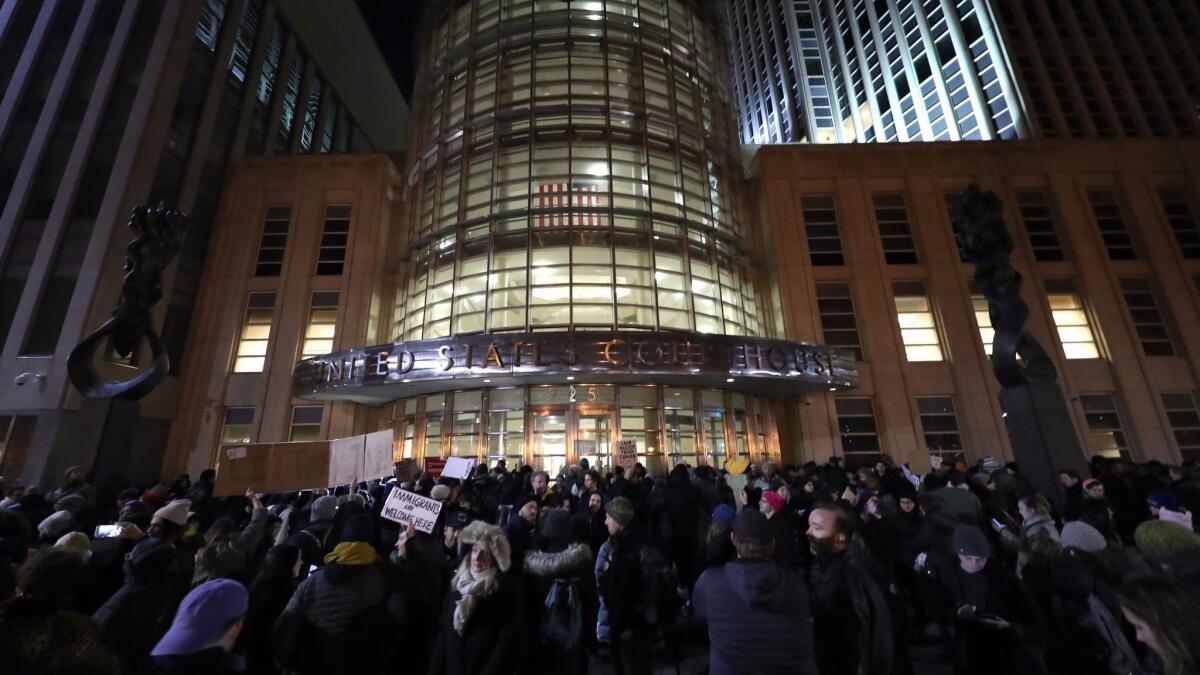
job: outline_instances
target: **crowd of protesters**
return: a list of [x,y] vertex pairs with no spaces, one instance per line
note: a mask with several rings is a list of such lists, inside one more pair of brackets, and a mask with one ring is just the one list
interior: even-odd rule
[[[1200,539],[1191,515],[1200,507],[1200,469],[1093,457],[1087,477],[1064,469],[1058,495],[1036,494],[1015,465],[986,458],[971,466],[933,461],[933,469],[920,476],[884,457],[872,466],[848,469],[839,461],[782,468],[767,460],[736,476],[705,466],[676,465],[665,477],[651,478],[639,463],[628,472],[571,465],[555,477],[528,467],[480,466],[465,480],[423,475],[296,493],[215,498],[213,471],[142,489],[102,490],[87,484],[83,467],[68,469],[63,484],[48,494],[7,484],[0,506],[0,673],[237,673],[405,672],[439,674],[583,673],[603,661],[617,673],[648,674],[656,660],[676,660],[681,626],[707,627],[708,672],[882,675],[914,673],[909,648],[922,644],[941,654],[956,674],[1200,674]],[[430,534],[381,516],[384,503],[394,488],[410,490],[443,504]]]

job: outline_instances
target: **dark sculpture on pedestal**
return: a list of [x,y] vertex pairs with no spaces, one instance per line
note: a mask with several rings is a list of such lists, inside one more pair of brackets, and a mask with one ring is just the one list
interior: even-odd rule
[[1025,328],[1030,309],[1019,294],[1022,277],[1011,265],[1009,257],[1013,249],[1013,241],[1002,219],[1003,204],[995,194],[971,184],[952,207],[951,216],[959,232],[960,245],[967,258],[976,265],[974,282],[988,300],[989,314],[994,331],[992,359],[994,373],[1001,387],[1000,397],[1012,446],[1022,472],[1042,494],[1052,498],[1059,495],[1057,471],[1065,468],[1082,469],[1084,457],[1061,391],[1056,382],[1057,372],[1047,353]]
[[[187,216],[171,209],[161,202],[157,207],[140,206],[133,210],[128,226],[136,237],[127,245],[121,300],[109,319],[87,336],[72,350],[68,360],[68,374],[72,383],[85,398],[96,399],[106,398],[136,401],[146,396],[164,380],[168,373],[169,362],[160,339],[152,325],[152,310],[162,297],[162,271],[178,252],[189,221]],[[107,380],[97,373],[92,362],[94,352],[107,337],[114,352],[123,358],[131,356],[142,337],[146,338],[152,353],[151,365],[126,381]]]

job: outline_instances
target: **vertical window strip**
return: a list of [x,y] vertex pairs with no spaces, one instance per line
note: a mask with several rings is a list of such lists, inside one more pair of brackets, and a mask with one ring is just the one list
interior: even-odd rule
[[1051,210],[1048,192],[1041,189],[1016,190],[1016,199],[1019,213],[1035,259],[1040,262],[1063,261],[1066,257]]
[[919,259],[903,196],[898,194],[882,194],[873,196],[874,211],[886,263],[891,264],[917,264]]
[[1139,259],[1128,229],[1126,220],[1121,210],[1115,191],[1107,189],[1092,189],[1087,191],[1087,197],[1109,259],[1115,261]]
[[274,206],[267,208],[262,235],[255,265],[255,276],[270,277],[280,276],[285,255],[291,212],[290,206]]
[[1089,443],[1092,453],[1114,458],[1118,457],[1130,459],[1130,449],[1117,408],[1114,394],[1109,393],[1085,394],[1080,396],[1080,401],[1084,411],[1086,423],[1089,430]]
[[817,301],[824,342],[827,346],[852,351],[857,361],[863,361],[864,357],[850,284],[846,282],[828,282],[816,284]]
[[311,297],[308,320],[301,353],[301,358],[309,358],[331,353],[334,348],[334,342],[336,337],[337,315],[339,300],[339,291],[314,291]]
[[245,317],[235,356],[234,373],[260,373],[264,370],[267,356],[276,298],[276,294],[272,292],[257,292],[249,295]]
[[1181,454],[1183,461],[1194,461],[1200,459],[1200,413],[1197,408],[1193,394],[1189,392],[1163,392],[1161,396],[1162,403],[1168,418],[1176,444]]
[[925,446],[929,452],[950,460],[961,459],[964,453],[963,445],[952,397],[948,396],[924,396],[916,398]]
[[343,273],[349,233],[351,207],[347,205],[326,207],[316,271],[317,275],[339,276]]
[[1172,356],[1177,353],[1170,332],[1159,308],[1156,296],[1149,280],[1145,278],[1119,278],[1123,298],[1138,340],[1145,356]]
[[881,450],[873,408],[872,399],[864,397],[835,398],[835,406],[838,418],[838,424],[843,454],[848,460],[858,464],[872,463]]
[[845,265],[845,261],[841,243],[835,208],[832,196],[804,196],[802,200],[802,212],[809,249],[811,264],[825,266]]
[[222,429],[221,443],[249,443],[253,441],[254,429],[255,407],[227,407],[225,413]]
[[324,406],[318,405],[305,405],[303,406],[293,406],[289,434],[289,441],[314,441],[321,440],[321,430]]
[[893,282],[893,290],[897,319],[900,329],[907,360],[911,362],[942,361],[944,358],[935,323],[930,300],[926,293],[923,282],[917,281]]
[[1160,203],[1169,226],[1179,246],[1182,256],[1186,259],[1200,259],[1200,227],[1183,191],[1176,188],[1162,188],[1158,192]]
[[1088,359],[1099,358],[1094,334],[1080,296],[1076,291],[1073,283],[1069,280],[1047,280],[1046,285],[1047,297],[1053,318],[1066,359]]

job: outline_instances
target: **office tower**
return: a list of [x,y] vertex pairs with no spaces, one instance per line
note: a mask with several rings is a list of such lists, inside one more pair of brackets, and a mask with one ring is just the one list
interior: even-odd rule
[[982,140],[1064,136],[1087,137],[1195,135],[1200,104],[1200,73],[1194,36],[1200,21],[1195,3],[1154,2],[1130,3],[1113,0],[1049,0],[1042,2],[1000,2],[993,0],[796,0],[788,2],[733,0],[725,5],[739,111],[739,129],[743,143],[813,142],[826,143],[939,140]]
[[[241,156],[338,153],[402,149],[406,105],[352,2],[311,3],[286,0],[7,0],[0,4],[0,333],[0,436],[0,475],[26,482],[54,481],[69,464],[92,465],[105,405],[82,400],[66,380],[66,357],[79,339],[106,319],[118,300],[124,246],[132,237],[125,225],[132,207],[159,199],[192,216],[183,249],[165,276],[164,298],[153,317],[172,362],[172,378],[143,403],[126,461],[144,477],[155,475],[174,405],[185,345],[193,328],[192,311],[228,164]],[[107,377],[126,378],[147,354],[123,360],[112,353],[99,357],[99,368]]]

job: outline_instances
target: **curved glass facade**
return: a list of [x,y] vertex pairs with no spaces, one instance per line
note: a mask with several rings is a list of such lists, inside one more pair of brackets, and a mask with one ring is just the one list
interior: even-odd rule
[[727,455],[738,455],[756,460],[777,456],[778,438],[774,414],[767,398],[714,389],[652,385],[592,385],[576,384],[462,390],[401,399],[390,405],[391,423],[396,431],[396,459],[436,457],[486,457],[488,464],[504,458],[510,467],[525,463],[555,474],[566,465],[587,458],[591,466],[611,467],[619,441],[635,441],[639,460],[652,474],[661,474],[676,463],[723,465]]
[[408,272],[397,299],[393,331],[396,340],[426,339],[466,333],[551,330],[672,329],[739,335],[762,335],[764,326],[737,201],[738,162],[724,49],[708,11],[692,0],[470,0],[444,3],[425,33],[413,122],[408,200],[410,230]]

